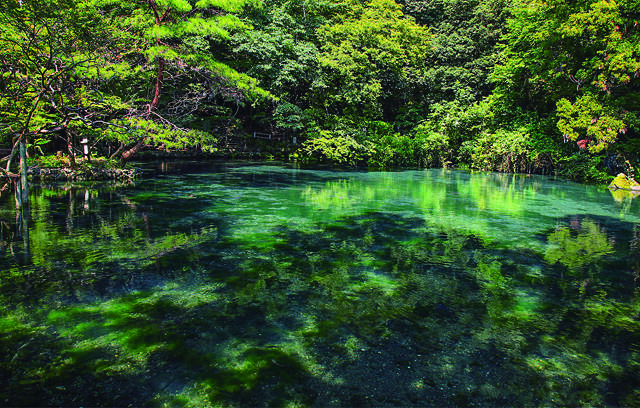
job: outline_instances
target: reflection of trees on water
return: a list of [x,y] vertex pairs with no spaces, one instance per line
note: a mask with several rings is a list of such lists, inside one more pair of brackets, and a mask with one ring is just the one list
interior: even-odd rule
[[[26,264],[30,262],[31,255],[29,227],[29,207],[22,207],[15,210],[15,221],[10,221],[8,217],[5,219],[0,219],[0,250],[5,253],[7,260],[11,259],[20,264]],[[21,247],[16,244],[20,243]]]
[[[627,242],[637,239],[637,227],[618,222],[611,230],[598,220],[576,216],[547,234],[547,253],[492,248],[479,237],[452,227],[436,227],[419,218],[381,212],[345,217],[320,229],[301,231],[282,225],[271,230],[271,245],[255,246],[250,236],[226,235],[224,222],[214,216],[205,223],[176,222],[182,206],[186,215],[210,204],[182,198],[172,219],[160,219],[151,209],[156,196],[122,194],[118,204],[99,210],[81,204],[87,195],[81,191],[34,205],[50,205],[47,211],[68,213],[69,200],[78,200],[73,206],[71,235],[64,224],[51,227],[34,215],[32,231],[38,234],[33,270],[47,271],[37,277],[50,283],[31,293],[45,304],[39,315],[2,307],[11,324],[0,327],[6,347],[1,397],[20,404],[76,405],[175,404],[238,406],[271,405],[325,406],[336,403],[343,406],[454,405],[626,405],[633,402],[638,388],[638,334],[638,293],[632,286],[639,255],[629,254]],[[94,302],[87,296],[60,304],[60,282],[67,280],[76,295],[91,287],[104,289]],[[3,304],[28,306],[30,301],[14,294],[10,276],[0,287]],[[69,250],[56,261],[42,259],[54,249],[49,240]],[[108,286],[104,281],[127,282],[132,290]],[[72,265],[81,279],[58,272]],[[115,252],[108,244],[118,237],[123,240]],[[155,276],[154,285],[143,284],[142,276]]]
[[[2,268],[0,336],[5,347],[0,352],[0,398],[16,405],[142,405],[297,406],[464,406],[473,403],[486,406],[573,405],[632,405],[639,389],[638,355],[637,226],[603,217],[572,216],[558,221],[559,227],[540,236],[538,246],[523,250],[492,246],[482,232],[491,230],[486,214],[508,223],[527,214],[524,198],[542,195],[540,185],[523,178],[486,175],[467,187],[468,177],[463,172],[445,182],[429,172],[417,172],[414,181],[400,181],[391,174],[380,175],[380,191],[357,178],[323,180],[301,190],[287,190],[285,178],[269,179],[269,188],[286,190],[278,196],[246,189],[256,181],[242,179],[227,191],[216,186],[188,193],[189,186],[105,190],[90,188],[35,192],[31,216],[32,262]],[[292,210],[276,200],[305,201],[292,209],[301,219],[314,210],[324,210],[310,229],[264,217],[266,223],[240,229],[259,217],[236,220],[223,214],[264,196],[271,212]],[[0,243],[10,241],[0,223]],[[12,235],[17,227],[11,218],[6,222]]]
[[628,213],[630,210],[634,202],[637,206],[638,197],[640,193],[639,191],[633,191],[618,189],[610,189],[611,196],[622,208],[622,213]]
[[353,177],[331,180],[321,183],[309,184],[302,193],[302,199],[311,207],[320,212],[330,211],[346,215],[357,214],[364,210],[393,211],[421,212],[426,220],[436,225],[447,225],[453,228],[464,228],[470,233],[493,239],[500,237],[500,232],[495,225],[516,220],[525,215],[525,203],[536,195],[537,190],[541,188],[539,181],[522,176],[498,174],[483,174],[470,177],[470,173],[441,170],[429,170],[413,173],[414,177],[410,178],[394,173],[375,173],[366,177]]
[[569,227],[561,227],[549,235],[548,240],[549,246],[545,254],[545,261],[551,264],[560,263],[566,266],[570,274],[574,275],[582,273],[583,278],[593,277],[597,270],[591,270],[584,272],[585,267],[597,267],[599,264],[599,259],[604,256],[613,252],[613,244],[605,231],[601,229],[599,225],[589,219],[581,220],[574,218]]
[[493,274],[482,273],[495,286],[500,285],[501,296],[487,296],[489,333],[483,333],[485,337],[499,339],[502,348],[531,369],[531,383],[544,404],[577,405],[632,405],[636,402],[639,382],[628,378],[638,378],[638,345],[640,330],[640,324],[634,317],[640,313],[640,304],[633,271],[638,259],[637,253],[629,253],[626,247],[631,229],[635,235],[636,225],[619,225],[616,233],[607,232],[598,222],[577,216],[570,219],[567,226],[558,228],[549,234],[545,261],[556,266],[541,269],[534,263],[527,266],[519,264],[521,278],[517,281],[502,276],[496,264]]
[[9,258],[6,253],[12,254],[13,252],[14,228],[12,223],[4,219],[0,219],[0,249],[4,255],[5,258]]
[[[638,229],[638,225],[634,223],[633,232],[633,236],[630,242],[630,253],[636,254],[640,254],[640,233]],[[640,259],[636,259],[634,270],[636,271],[634,277],[634,284],[640,284],[639,280],[640,278]]]
[[[197,228],[167,229],[162,219],[146,216],[147,207],[138,205],[123,193],[118,192],[114,189],[78,187],[65,187],[54,190],[44,189],[32,192],[28,215],[24,216],[18,211],[16,222],[4,220],[0,223],[0,241],[5,252],[4,256],[11,275],[20,281],[32,277],[28,290],[5,294],[17,300],[37,301],[40,297],[60,293],[54,287],[64,287],[69,300],[88,299],[101,294],[110,294],[143,284],[143,280],[150,280],[146,285],[155,285],[166,272],[165,265],[171,257],[183,257],[197,246],[217,235],[218,231],[215,225]],[[12,280],[5,278],[5,286]]]

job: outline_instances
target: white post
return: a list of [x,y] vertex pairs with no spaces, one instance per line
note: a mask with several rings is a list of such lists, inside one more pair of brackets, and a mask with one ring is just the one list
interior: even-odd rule
[[87,138],[83,138],[80,143],[84,146],[83,147],[84,158],[87,158],[89,153],[88,139]]

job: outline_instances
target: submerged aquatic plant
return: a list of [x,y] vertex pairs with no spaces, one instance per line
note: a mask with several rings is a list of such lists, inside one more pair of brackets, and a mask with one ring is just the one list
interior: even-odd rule
[[[0,400],[11,405],[349,406],[499,405],[506,406],[588,405],[634,405],[640,388],[638,351],[640,301],[634,282],[640,260],[632,245],[637,236],[637,213],[630,212],[622,219],[615,204],[610,208],[586,193],[580,200],[597,200],[592,214],[565,213],[572,203],[553,182],[539,177],[531,180],[453,172],[350,173],[301,171],[278,166],[246,166],[142,181],[133,186],[35,193],[30,222],[30,241],[19,237],[12,210],[1,207],[0,216],[11,228],[2,230],[0,260],[0,341]],[[27,243],[31,254],[27,262],[21,255]],[[535,216],[541,201],[549,206]]]

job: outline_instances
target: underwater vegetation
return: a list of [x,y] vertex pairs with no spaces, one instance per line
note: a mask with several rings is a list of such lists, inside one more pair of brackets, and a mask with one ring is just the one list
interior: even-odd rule
[[97,406],[334,407],[461,406],[639,406],[640,397],[640,239],[638,207],[618,205],[608,192],[550,179],[433,171],[386,173],[307,171],[279,166],[246,165],[170,174],[124,186],[59,186],[35,190],[28,218],[28,241],[8,202],[0,210],[0,403],[4,406]]

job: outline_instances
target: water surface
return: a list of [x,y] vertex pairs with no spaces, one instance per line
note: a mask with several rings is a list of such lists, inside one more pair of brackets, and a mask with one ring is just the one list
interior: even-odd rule
[[276,164],[196,164],[130,184],[91,183],[34,186],[29,213],[17,214],[10,196],[0,196],[0,406],[205,406],[238,407],[571,406],[640,406],[640,230],[640,199],[613,196],[608,190],[544,177],[438,170],[375,172],[307,170]]

